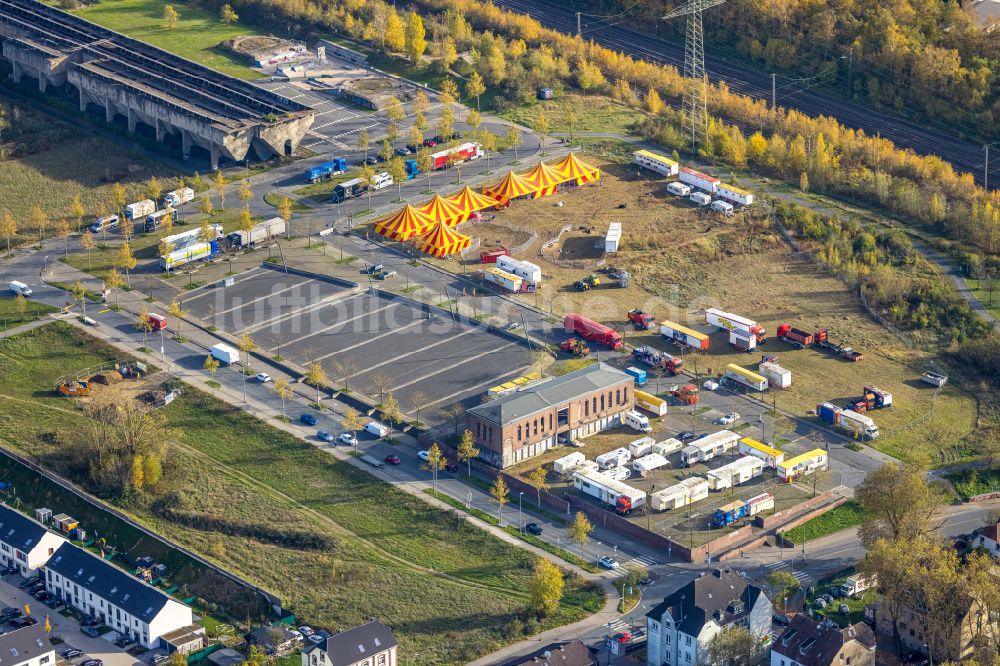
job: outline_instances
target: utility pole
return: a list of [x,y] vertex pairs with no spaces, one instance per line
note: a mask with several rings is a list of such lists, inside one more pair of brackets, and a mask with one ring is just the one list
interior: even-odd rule
[[576,33],[578,37],[582,37],[581,22],[581,12],[576,12],[577,31]]
[[985,156],[984,167],[984,189],[989,193],[988,184],[988,179],[989,171],[988,173],[989,163],[989,144],[984,145]]
[[849,97],[853,95],[853,44],[850,46],[848,59],[849,61],[848,84],[848,93]]
[[771,73],[772,90],[771,107],[772,111],[776,109],[776,73]]

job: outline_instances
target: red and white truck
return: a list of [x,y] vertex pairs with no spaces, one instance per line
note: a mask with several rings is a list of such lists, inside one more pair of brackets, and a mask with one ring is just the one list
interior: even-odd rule
[[432,169],[437,170],[445,168],[457,163],[480,158],[482,155],[482,146],[477,143],[469,142],[431,154],[432,164]]
[[575,333],[586,340],[604,345],[615,351],[622,349],[623,345],[623,339],[620,333],[609,327],[591,320],[576,313],[568,313],[564,319],[564,329],[569,333]]
[[706,324],[731,332],[737,331],[743,333],[745,337],[753,336],[757,344],[766,342],[766,329],[755,321],[742,316],[726,312],[716,308],[708,308],[705,313]]

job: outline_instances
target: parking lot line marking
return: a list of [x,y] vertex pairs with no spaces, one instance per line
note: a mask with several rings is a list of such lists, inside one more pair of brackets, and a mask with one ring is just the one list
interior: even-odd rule
[[229,313],[237,309],[243,308],[258,302],[297,288],[311,282],[317,281],[313,279],[308,279],[304,281],[296,283],[291,286],[254,299],[245,303],[239,304],[220,312],[216,313],[215,318]]
[[356,320],[379,313],[391,307],[399,305],[399,303],[394,302],[382,307],[356,316],[345,320],[338,321],[328,326],[321,329],[296,338],[295,343],[301,342],[303,340],[326,332],[332,329],[337,328]]
[[[358,343],[339,350],[328,353],[314,359],[317,362],[325,359],[340,353],[346,352],[380,339],[388,335],[394,334],[421,323],[425,320],[417,319],[408,324],[393,329],[378,336],[366,339]],[[394,360],[400,357],[395,357]]]
[[[200,289],[198,293],[183,299],[183,303],[186,304],[195,299],[208,295],[215,294],[218,288],[214,289],[207,289],[207,286]],[[254,267],[240,274],[235,280],[235,282],[241,282],[249,276],[249,274],[265,270],[263,267]],[[214,284],[222,283],[221,279]]]
[[[369,372],[376,369],[391,363],[396,362],[411,355],[423,352],[427,350],[454,340],[475,331],[471,329],[454,336],[450,336],[419,349],[414,350],[403,354],[397,355],[388,360],[366,368],[364,372]],[[417,320],[420,321],[427,321],[425,320]]]
[[[466,393],[470,392],[470,388],[465,388],[465,389],[457,391],[449,395],[444,396],[424,405],[424,408],[430,407],[442,402],[452,399]],[[516,373],[509,376],[517,376],[521,374],[526,370],[532,366],[526,365],[516,370]]]
[[356,298],[359,294],[360,288],[357,288],[328,296],[310,305],[282,315],[277,316],[246,328],[242,331],[252,333],[282,322],[293,317],[303,315],[325,306],[332,302],[347,298]]
[[448,371],[457,367],[491,354],[495,353],[518,344],[512,342],[501,346],[495,349],[491,349],[471,357],[465,358],[451,365],[436,370],[428,374],[400,385],[394,386],[392,390],[397,391],[401,390],[435,375]]

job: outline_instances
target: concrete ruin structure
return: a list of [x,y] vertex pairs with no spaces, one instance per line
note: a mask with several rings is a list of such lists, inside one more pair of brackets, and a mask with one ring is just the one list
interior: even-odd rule
[[109,124],[119,115],[125,118],[132,134],[140,122],[154,129],[157,141],[164,141],[168,135],[179,135],[182,151],[187,160],[194,145],[207,151],[213,170],[221,158],[242,162],[251,151],[259,159],[292,154],[315,119],[313,109],[244,81],[233,78],[33,0],[0,0],[0,37],[3,57],[10,62],[15,83],[27,76],[37,80],[40,91],[68,86],[78,94],[81,113],[93,105],[103,108]]

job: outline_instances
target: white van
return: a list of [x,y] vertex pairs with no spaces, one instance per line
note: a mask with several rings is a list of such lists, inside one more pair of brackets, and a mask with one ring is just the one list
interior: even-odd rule
[[90,226],[90,231],[93,233],[98,233],[107,229],[112,229],[118,227],[120,223],[119,217],[116,213],[105,217],[99,218]]
[[727,216],[734,215],[734,209],[733,205],[727,202],[721,200],[717,200],[712,202],[710,208],[714,211],[722,213]]
[[390,429],[386,426],[376,421],[371,421],[364,426],[364,431],[378,438],[382,438],[388,436],[390,433]]
[[699,206],[704,206],[709,205],[712,201],[712,197],[706,193],[700,192],[692,192],[688,197],[689,200]]
[[394,184],[394,181],[391,175],[387,171],[374,175],[373,184],[373,190],[379,190]]
[[15,295],[19,294],[26,297],[31,295],[33,292],[27,284],[19,281],[10,281],[9,288],[10,292]]
[[691,187],[681,182],[672,182],[667,185],[667,191],[672,194],[681,197],[688,196],[691,192]]

